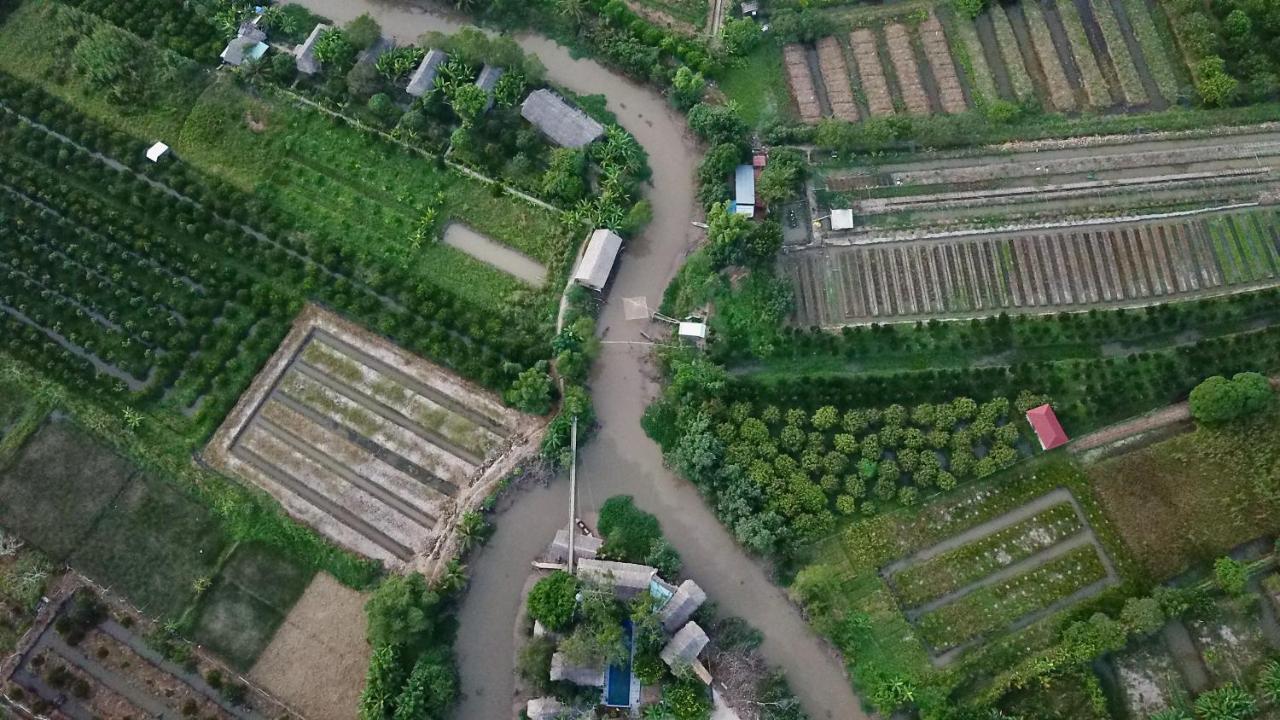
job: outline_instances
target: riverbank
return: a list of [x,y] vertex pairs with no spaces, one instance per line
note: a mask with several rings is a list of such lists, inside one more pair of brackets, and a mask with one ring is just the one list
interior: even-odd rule
[[[687,575],[694,576],[727,615],[738,615],[765,632],[764,657],[783,671],[812,718],[865,718],[837,656],[810,629],[784,592],[773,584],[766,569],[742,550],[705,505],[694,487],[666,470],[660,449],[642,431],[639,418],[660,387],[645,337],[664,331],[642,321],[625,321],[622,298],[644,297],[655,308],[666,286],[702,234],[689,223],[698,216],[694,175],[701,152],[682,119],[657,92],[622,77],[591,60],[572,58],[569,50],[542,36],[521,35],[520,46],[545,64],[550,80],[578,94],[608,96],[607,108],[647,151],[654,178],[645,195],[652,202],[654,219],[645,232],[625,248],[598,325],[604,344],[590,381],[600,429],[581,450],[578,476],[580,514],[594,513],[608,496],[632,494],[638,506],[658,516],[666,534],[683,556]],[[512,623],[530,564],[548,537],[567,522],[567,481],[559,478],[546,487],[525,491],[510,509],[498,517],[496,533],[471,564],[471,585],[459,614],[458,656],[464,695],[456,716],[462,720],[496,720],[510,712],[513,688]],[[366,11],[394,38],[407,42],[430,30],[453,32],[463,26],[458,20],[421,8],[339,0],[303,0],[300,4],[341,24]]]

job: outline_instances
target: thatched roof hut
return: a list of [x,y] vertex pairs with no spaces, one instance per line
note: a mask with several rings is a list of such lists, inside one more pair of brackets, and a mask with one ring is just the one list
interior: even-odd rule
[[689,622],[680,629],[660,652],[661,659],[669,666],[674,668],[693,665],[697,660],[698,656],[709,642],[709,638],[701,627],[694,622]]
[[443,50],[431,49],[425,56],[410,78],[406,91],[410,95],[420,97],[429,92],[433,87],[440,68],[447,60],[449,56]]
[[585,147],[601,137],[605,132],[604,127],[581,110],[571,105],[549,89],[539,89],[530,94],[522,104],[521,115],[555,143],[563,147],[576,148]]
[[554,682],[565,681],[584,687],[603,687],[605,678],[603,668],[595,668],[583,667],[572,664],[562,652],[555,652],[552,657],[550,672],[550,680]]
[[688,621],[707,598],[706,594],[692,579],[686,579],[677,589],[670,599],[662,607],[658,613],[660,621],[667,632],[674,632]]
[[647,592],[657,572],[655,568],[643,565],[593,559],[583,559],[577,564],[578,576],[582,579],[599,583],[612,583],[616,596],[625,601],[642,592]]

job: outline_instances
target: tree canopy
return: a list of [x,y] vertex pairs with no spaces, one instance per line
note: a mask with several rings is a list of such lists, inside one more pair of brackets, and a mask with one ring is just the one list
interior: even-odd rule
[[1191,391],[1189,401],[1191,412],[1197,421],[1208,424],[1222,423],[1259,412],[1273,406],[1275,395],[1267,378],[1258,372],[1237,373],[1229,380],[1222,376],[1210,376]]

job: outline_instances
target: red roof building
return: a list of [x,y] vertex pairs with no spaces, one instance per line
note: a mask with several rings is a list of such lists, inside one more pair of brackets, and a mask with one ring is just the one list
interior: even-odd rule
[[1045,404],[1030,410],[1026,413],[1026,418],[1036,433],[1042,447],[1046,451],[1056,448],[1067,443],[1069,439],[1062,427],[1050,405]]

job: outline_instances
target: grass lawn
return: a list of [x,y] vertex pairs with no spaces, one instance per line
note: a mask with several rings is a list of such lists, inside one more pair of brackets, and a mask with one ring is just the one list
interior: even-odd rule
[[14,425],[26,410],[29,402],[29,398],[26,393],[16,386],[3,383],[0,383],[0,440],[6,435],[10,427]]
[[781,48],[775,42],[762,42],[761,46],[744,59],[742,64],[727,71],[718,86],[729,99],[737,102],[743,117],[753,128],[759,128],[776,119],[794,121],[789,92],[785,75]]
[[299,599],[314,575],[314,571],[285,558],[269,547],[254,542],[237,546],[218,577],[198,603],[191,633],[194,640],[214,651],[242,673],[250,670],[269,643],[289,611]]
[[636,0],[636,4],[656,9],[669,15],[673,18],[690,24],[696,27],[701,27],[707,18],[710,0]]
[[1245,541],[1280,530],[1280,515],[1276,503],[1280,465],[1280,412],[1273,413],[1219,429],[1200,429],[1093,466],[1088,470],[1102,504],[1129,548],[1153,579],[1167,578],[1195,562],[1209,560]]
[[91,441],[69,424],[62,422],[50,422],[27,442],[12,464],[0,477],[0,525],[16,533],[58,562],[65,561],[91,531],[99,516],[135,472],[135,468],[123,458]]
[[230,541],[219,522],[205,506],[190,499],[171,485],[138,475],[107,508],[91,533],[70,558],[71,565],[99,582],[121,593],[147,614],[156,617],[176,617],[194,594],[197,581],[211,577]]

